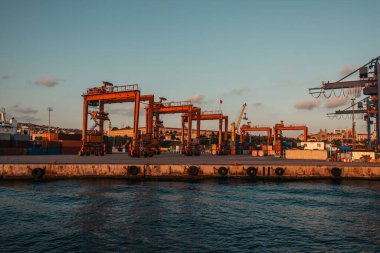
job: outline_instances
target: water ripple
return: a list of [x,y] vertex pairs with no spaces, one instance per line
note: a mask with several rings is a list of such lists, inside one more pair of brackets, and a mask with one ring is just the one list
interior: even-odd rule
[[148,252],[340,252],[380,252],[380,182],[360,181],[256,182],[229,180],[214,180],[199,182],[180,182],[144,181],[132,182],[121,180],[71,180],[38,183],[3,181],[0,185],[0,240],[2,252]]

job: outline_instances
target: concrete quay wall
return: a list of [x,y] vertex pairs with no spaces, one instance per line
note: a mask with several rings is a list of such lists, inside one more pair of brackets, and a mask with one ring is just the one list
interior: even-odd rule
[[104,178],[150,178],[173,179],[189,178],[194,179],[227,177],[232,178],[282,179],[307,179],[330,178],[342,178],[369,179],[380,180],[380,166],[366,166],[362,164],[357,166],[317,165],[260,165],[256,166],[252,165],[193,165],[189,164],[177,165],[132,164],[128,165],[122,164],[48,164],[0,164],[0,179],[32,179],[36,180],[66,178],[91,178],[95,177]]

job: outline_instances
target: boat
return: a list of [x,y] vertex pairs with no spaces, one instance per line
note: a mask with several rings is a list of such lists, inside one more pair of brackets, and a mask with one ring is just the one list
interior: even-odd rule
[[5,108],[1,108],[0,113],[0,134],[4,134],[15,135],[17,132],[17,122],[15,118],[13,117],[9,119],[7,119],[6,115]]

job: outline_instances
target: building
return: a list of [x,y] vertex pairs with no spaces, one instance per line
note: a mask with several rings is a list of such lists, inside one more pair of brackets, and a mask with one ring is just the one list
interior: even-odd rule
[[[334,129],[332,133],[328,133],[326,129],[325,130],[319,129],[321,130],[317,133],[308,135],[308,141],[321,142],[321,141],[326,142],[331,142],[339,140],[341,141],[345,140],[349,140],[352,139],[352,130],[348,129]],[[355,136],[356,136],[355,140],[358,141],[362,141],[367,140],[367,134],[365,133],[356,133]],[[376,139],[376,137],[372,132],[371,136],[371,140],[372,140]],[[301,135],[297,138],[303,140],[303,135]]]

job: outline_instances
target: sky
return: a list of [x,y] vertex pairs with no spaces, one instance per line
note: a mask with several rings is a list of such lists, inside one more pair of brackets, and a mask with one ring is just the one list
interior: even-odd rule
[[[348,106],[351,100],[335,97],[314,99],[308,92],[309,88],[321,86],[322,81],[336,81],[346,73],[380,55],[378,48],[380,40],[376,18],[380,9],[380,1],[322,0],[244,1],[202,0],[182,1],[154,0],[126,1],[70,0],[62,1],[52,0],[40,1],[0,0],[0,106],[19,121],[48,125],[48,107],[53,107],[51,114],[51,125],[70,128],[81,128],[82,116],[82,93],[88,88],[100,86],[102,81],[108,81],[116,85],[139,84],[142,94],[154,94],[156,98],[163,96],[169,101],[180,101],[190,99],[204,110],[221,110],[234,122],[237,118],[243,103],[247,103],[247,116],[252,125],[272,126],[282,120],[287,124],[306,124],[313,134],[321,129],[351,128],[351,119],[329,119],[325,114]],[[110,114],[112,127],[132,126],[132,104],[114,104],[105,108]],[[162,116],[165,126],[180,127],[179,114]],[[217,129],[218,122],[202,122],[203,129]],[[365,122],[359,119],[356,124],[360,132],[365,132]],[[145,117],[141,117],[140,125],[144,125]]]

